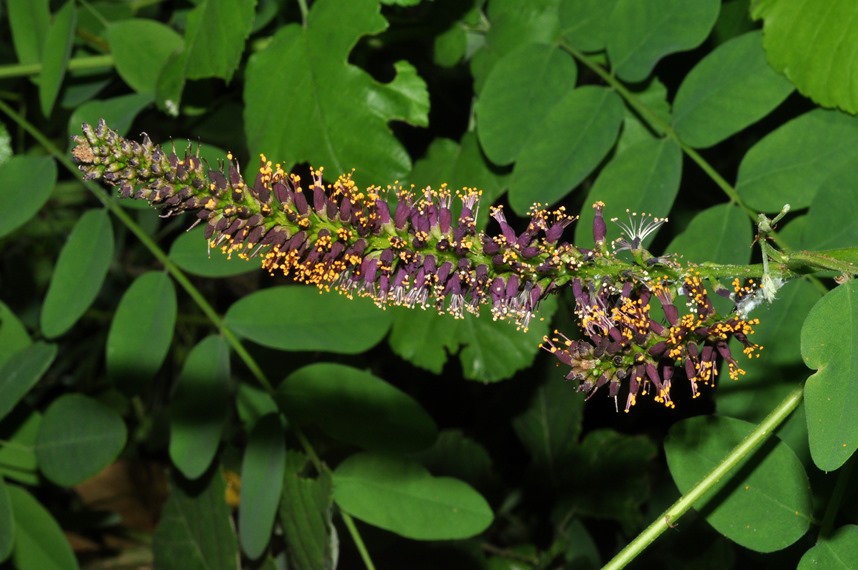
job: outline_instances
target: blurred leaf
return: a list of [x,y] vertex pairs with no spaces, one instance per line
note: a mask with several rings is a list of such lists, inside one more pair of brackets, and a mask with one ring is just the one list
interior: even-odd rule
[[74,133],[79,131],[81,124],[86,123],[95,126],[102,117],[111,128],[121,135],[127,135],[133,121],[142,110],[153,102],[153,96],[149,93],[143,93],[118,96],[110,99],[89,101],[81,105],[74,110],[69,120],[69,132]]
[[[771,552],[785,548],[801,538],[808,530],[813,513],[809,481],[803,465],[799,462],[793,451],[775,436],[755,452],[741,460],[730,476],[723,479],[693,505],[718,532],[742,546],[758,552]],[[677,422],[670,430],[664,446],[668,465],[680,492],[686,493],[722,461],[724,457],[754,429],[754,424],[731,418],[714,416],[700,416]]]
[[754,0],[752,8],[752,17],[763,20],[764,43],[769,63],[794,83],[800,92],[822,106],[840,108],[852,114],[858,113],[858,79],[854,78],[853,61],[858,34],[854,25],[855,19],[858,15],[858,8],[851,0],[828,0],[823,11],[800,0]]
[[264,390],[258,387],[243,382],[238,383],[235,402],[238,414],[242,425],[248,428],[253,427],[256,422],[264,416],[278,411],[277,406],[272,396]]
[[333,484],[329,471],[324,471],[315,478],[308,477],[302,474],[307,461],[303,453],[291,452],[287,455],[285,478],[283,484],[283,493],[279,507],[280,517],[284,530],[290,569],[294,566],[295,570],[332,570],[336,567],[337,549],[337,542],[335,530],[331,521],[331,514],[333,499]]
[[210,278],[228,277],[247,273],[253,271],[260,271],[260,265],[259,260],[249,259],[242,259],[236,256],[227,257],[220,248],[209,248],[205,236],[205,226],[200,226],[182,234],[172,243],[168,256],[183,270],[193,275]]
[[526,411],[512,420],[512,425],[518,437],[530,453],[533,466],[541,473],[546,473],[551,483],[557,485],[564,479],[581,434],[584,404],[585,400],[582,394],[576,392],[570,384],[557,375],[552,374],[536,391]]
[[[620,136],[614,152],[618,154],[622,153],[630,147],[644,140],[652,141],[653,139],[662,138],[666,135],[666,130],[657,123],[651,124],[642,120],[636,112],[626,106],[624,110],[624,118]],[[672,121],[672,112],[668,97],[667,87],[656,77],[652,77],[644,84],[639,84],[632,92],[640,104],[647,108],[650,113],[659,119],[662,124],[669,125]]]
[[380,378],[352,367],[330,363],[319,363],[306,366],[292,373],[277,387],[275,399],[291,421],[307,424],[315,424],[327,434],[339,441],[355,444],[365,449],[385,453],[400,453],[424,449],[432,445],[437,436],[437,429],[434,422],[417,401]]
[[858,224],[855,224],[855,213],[858,209],[858,195],[855,191],[855,181],[858,176],[858,162],[853,160],[845,163],[832,172],[826,174],[814,197],[807,215],[801,243],[801,247],[816,250],[853,246],[858,245]]
[[514,169],[509,190],[510,205],[517,214],[525,214],[534,202],[550,205],[556,203],[591,173],[614,145],[623,116],[623,103],[615,92],[604,87],[586,86],[571,91],[558,103],[551,110],[526,141]]
[[15,526],[14,515],[7,487],[2,477],[0,477],[0,561],[4,561],[11,555],[15,536]]
[[637,0],[617,0],[608,23],[610,34],[606,37],[607,51],[613,72],[626,82],[638,82],[644,80],[652,71],[657,62],[669,54],[692,49],[700,45],[706,38],[716,22],[720,6],[720,0],[700,0],[690,3],[684,0],[651,0],[644,2]]
[[42,415],[38,411],[26,410],[20,414],[16,413],[6,417],[0,425],[0,436],[7,444],[0,446],[0,473],[7,479],[12,479],[28,485],[38,485],[41,481],[37,468],[37,462],[35,452],[35,443],[40,428]]
[[[605,203],[604,215],[607,220],[617,216],[621,221],[627,218],[626,210],[640,213],[645,212],[657,217],[664,217],[670,212],[679,188],[682,170],[682,153],[678,145],[672,140],[647,138],[630,146],[613,157],[602,170],[590,191],[575,228],[575,244],[581,247],[593,247],[592,226],[595,211],[590,206],[599,200]],[[653,240],[652,236],[643,242],[647,245]]]
[[69,487],[92,477],[113,461],[123,449],[127,436],[125,424],[116,412],[98,401],[80,394],[65,394],[52,402],[43,416],[36,442],[36,454],[40,470],[49,480],[58,485]]
[[531,365],[537,353],[543,336],[548,332],[551,318],[557,307],[556,298],[549,297],[540,304],[539,312],[532,320],[527,331],[517,329],[514,323],[501,320],[494,320],[489,307],[484,307],[479,318],[467,313],[463,319],[453,319],[447,315],[439,315],[433,312],[396,308],[389,343],[394,352],[416,366],[439,373],[448,359],[448,354],[458,353],[465,379],[490,382],[508,379],[516,372]]
[[70,544],[56,520],[33,496],[21,487],[10,485],[7,489],[15,520],[15,544],[11,559],[12,568],[23,570],[75,570],[79,568]]
[[331,173],[348,172],[355,167],[358,183],[384,184],[405,177],[412,164],[406,150],[393,135],[387,123],[395,119],[422,125],[427,124],[429,103],[425,84],[410,65],[397,65],[397,74],[391,83],[381,84],[360,69],[348,63],[349,52],[361,37],[383,31],[387,26],[376,0],[320,0],[312,4],[306,28],[293,23],[280,29],[265,49],[251,55],[246,70],[245,99],[245,126],[252,157],[261,150],[280,161],[287,170],[298,162],[309,161],[315,166],[326,166]]
[[839,112],[816,109],[789,121],[779,127],[754,145],[745,155],[739,167],[737,190],[749,207],[766,212],[778,212],[788,202],[793,210],[809,207],[820,186],[828,179],[824,174],[838,170],[843,164],[855,162],[853,149],[858,145],[858,119]]
[[712,51],[697,64],[685,77],[675,97],[673,107],[673,125],[683,142],[695,148],[704,148],[712,146],[726,139],[769,114],[774,109],[793,91],[793,85],[768,65],[762,46],[762,32],[754,31],[728,41]]
[[57,350],[56,345],[37,341],[9,357],[0,369],[0,419],[4,418],[30,390],[48,369],[56,356]]
[[714,45],[720,45],[747,32],[752,31],[755,27],[755,23],[751,20],[750,13],[750,6],[751,0],[725,0],[722,4],[719,16],[710,38]]
[[12,40],[19,62],[23,64],[37,64],[42,62],[42,54],[50,25],[49,0],[8,0],[6,3]]
[[809,570],[817,568],[849,570],[858,567],[858,525],[848,524],[837,529],[829,536],[821,536],[815,545],[805,552],[797,566],[797,570]]
[[[139,93],[154,94],[158,77],[171,55],[183,49],[185,40],[171,28],[157,21],[146,19],[128,19],[111,23],[107,29],[107,37],[115,63],[117,72],[126,84]],[[115,126],[109,122],[115,131]]]
[[537,129],[553,106],[559,102],[575,85],[577,70],[574,60],[566,53],[549,44],[527,43],[508,53],[497,62],[487,76],[475,108],[477,116],[477,131],[481,145],[488,157],[496,164],[509,164],[516,160],[531,133]]
[[258,261],[241,259],[234,255],[230,260],[219,248],[209,248],[204,237],[205,227],[200,226],[181,235],[172,243],[169,254],[171,260],[182,269],[190,274],[208,278],[219,277],[227,277],[260,270]]
[[4,206],[4,214],[0,219],[0,238],[10,234],[31,220],[47,202],[56,182],[57,176],[56,163],[52,158],[44,156],[14,156],[0,165],[0,195],[2,195]]
[[463,481],[477,489],[485,488],[499,480],[493,466],[491,458],[485,448],[478,442],[466,436],[458,428],[441,431],[432,447],[411,456],[435,475],[449,476]]
[[858,448],[858,402],[851,396],[855,391],[858,380],[858,361],[855,357],[854,349],[858,340],[858,284],[852,279],[829,292],[812,308],[801,329],[801,353],[806,366],[817,371],[809,377],[805,385],[805,402],[807,413],[810,446],[812,457],[818,468],[824,471],[833,471],[841,467]]
[[152,539],[152,548],[155,568],[191,570],[226,570],[239,568],[239,556],[237,540],[230,516],[230,510],[225,500],[226,486],[222,472],[217,468],[207,476],[193,482],[182,481],[178,477],[174,480],[158,526]]
[[285,436],[280,419],[277,414],[270,414],[259,420],[250,432],[244,454],[241,475],[241,502],[238,515],[239,537],[242,550],[251,559],[258,559],[265,551],[272,533],[283,486],[286,454]]
[[334,470],[334,499],[341,509],[365,522],[414,540],[444,540],[468,538],[479,534],[492,523],[493,513],[483,497],[462,481],[446,477],[433,477],[420,465],[408,460],[365,453],[350,456]]
[[[460,347],[458,335],[459,321],[453,322],[449,316],[403,308],[396,308],[393,313],[393,324],[388,342],[392,350],[402,358],[423,369],[440,374],[449,356],[455,354]],[[468,314],[465,318],[474,318]]]
[[744,210],[738,206],[728,203],[723,203],[697,213],[684,231],[675,237],[665,249],[666,253],[680,255],[687,261],[697,263],[708,262],[726,264],[747,264],[751,261],[753,233],[752,224]]
[[45,117],[49,117],[64,79],[73,43],[77,16],[74,0],[67,0],[54,16],[53,21],[48,29],[44,45],[41,72],[39,78],[39,98],[41,111]]
[[249,2],[245,0],[202,0],[188,13],[185,40],[187,58],[186,63],[186,78],[193,79],[216,77],[230,81],[240,61],[253,22],[255,2]]
[[0,167],[7,163],[12,157],[14,153],[12,147],[12,141],[11,136],[5,124],[0,123]]
[[171,344],[176,319],[177,305],[175,289],[172,280],[164,272],[147,272],[136,279],[122,297],[111,322],[106,344],[106,363],[108,376],[122,386],[133,388],[152,378],[163,363]]
[[[786,283],[778,292],[776,302],[764,303],[752,313],[752,317],[760,319],[760,324],[754,327],[755,333],[750,339],[766,348],[753,361],[739,362],[747,372],[736,381],[727,381],[728,375],[722,369],[721,380],[718,387],[717,407],[719,414],[759,423],[770,413],[774,402],[780,402],[794,387],[796,382],[807,374],[801,360],[801,326],[810,310],[821,297],[819,290],[807,280],[801,279]],[[734,354],[741,354],[741,344],[732,340],[731,349]]]
[[604,51],[608,39],[612,32],[610,27],[611,15],[617,4],[618,0],[561,0],[559,11],[559,19],[563,39],[575,48],[587,52]]
[[32,342],[26,329],[6,304],[0,301],[0,367],[17,352],[29,346]]
[[57,337],[68,331],[91,305],[100,290],[113,256],[114,240],[112,227],[106,211],[100,209],[86,211],[76,223],[59,255],[42,308],[41,317],[42,333],[49,338]]
[[[642,526],[643,521],[641,506],[649,500],[651,483],[648,473],[651,469],[651,463],[657,454],[657,449],[650,439],[639,436],[629,436],[605,429],[600,429],[588,433],[570,460],[559,473],[560,480],[564,482],[565,488],[574,489],[573,500],[576,512],[592,517],[617,520],[621,523],[626,533],[631,534]],[[573,394],[583,401],[582,394]]]
[[[506,176],[494,171],[492,166],[482,152],[475,133],[471,131],[463,135],[460,143],[437,136],[430,145],[424,157],[415,162],[412,172],[408,175],[408,182],[415,184],[419,189],[428,186],[437,187],[446,182],[451,189],[476,188],[482,192],[480,202],[485,205],[492,204],[504,192]],[[482,207],[477,214],[477,227],[483,227],[488,219],[488,207]],[[453,207],[455,212],[459,212],[461,204],[454,200]]]
[[473,56],[470,67],[474,80],[474,91],[481,94],[483,84],[492,68],[504,55],[525,43],[539,43],[554,44],[559,36],[559,10],[560,0],[532,0],[528,2],[517,0],[493,0],[487,4],[486,14],[483,18],[483,23],[488,20],[489,25],[485,35],[485,44]]
[[363,298],[350,299],[337,294],[322,294],[316,287],[297,285],[268,288],[246,295],[230,307],[224,319],[225,325],[242,336],[262,345],[283,350],[318,350],[346,354],[358,354],[377,344],[386,334],[390,326],[391,317],[389,312],[380,310],[370,300]]
[[230,376],[229,349],[224,339],[219,336],[208,336],[193,348],[186,359],[176,386],[170,414],[170,432],[169,455],[174,464],[186,478],[195,479],[205,473],[214,459],[228,415],[230,394],[229,384]]

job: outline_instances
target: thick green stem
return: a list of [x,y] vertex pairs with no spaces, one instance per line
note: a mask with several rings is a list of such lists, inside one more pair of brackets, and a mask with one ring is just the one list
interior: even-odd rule
[[749,455],[772,435],[777,427],[782,424],[803,400],[803,383],[794,388],[782,402],[699,483],[669,508],[611,560],[603,570],[615,570],[623,568],[633,560],[663,533],[674,526],[677,520],[692,507],[692,505],[730,473],[743,459]]
[[[69,60],[68,67],[68,71],[86,70],[106,68],[112,68],[114,64],[114,59],[111,54],[73,58]],[[34,64],[19,64],[0,66],[0,79],[19,77],[32,76],[40,74],[42,70],[42,63],[36,63]]]

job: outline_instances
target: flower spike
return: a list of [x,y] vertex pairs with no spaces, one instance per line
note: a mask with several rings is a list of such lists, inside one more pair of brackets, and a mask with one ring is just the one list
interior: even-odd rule
[[[594,204],[593,234],[596,250],[580,249],[562,239],[564,230],[577,219],[561,207],[551,212],[535,204],[525,230],[518,234],[500,206],[490,210],[500,232],[492,236],[476,229],[481,192],[467,188],[453,194],[446,186],[418,190],[397,185],[359,189],[349,172],[326,184],[323,169],[312,170],[308,183],[262,156],[260,169],[246,179],[231,153],[213,168],[188,148],[182,157],[155,144],[144,134],[140,143],[122,138],[102,121],[94,128],[85,124],[72,153],[86,180],[99,179],[117,188],[122,197],[145,200],[160,208],[164,217],[194,211],[198,223],[204,223],[208,245],[243,258],[258,257],[264,270],[349,296],[371,297],[381,308],[390,305],[430,309],[459,318],[487,307],[495,319],[508,320],[525,329],[548,294],[571,288],[581,338],[570,338],[559,332],[545,338],[542,347],[571,369],[565,376],[590,398],[604,386],[616,404],[621,387],[627,384],[625,411],[635,405],[639,394],[653,393],[654,399],[672,408],[671,390],[677,370],[686,375],[693,397],[699,395],[699,385],[713,385],[717,377],[719,358],[727,362],[729,375],[735,379],[744,373],[731,354],[728,341],[735,337],[747,356],[758,356],[759,347],[748,340],[758,320],[746,318],[756,294],[755,285],[734,283],[734,293],[719,284],[714,289],[731,297],[741,310],[718,316],[700,273],[644,251],[641,242],[668,220],[628,212],[628,223],[615,220],[625,235],[613,241],[614,252],[631,250],[635,261],[625,261],[609,251],[602,202]],[[651,314],[654,301],[660,303],[664,320],[655,320]],[[453,200],[460,202],[460,214],[453,218]]]

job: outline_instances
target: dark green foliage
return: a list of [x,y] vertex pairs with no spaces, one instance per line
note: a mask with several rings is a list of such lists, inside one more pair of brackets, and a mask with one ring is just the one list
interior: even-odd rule
[[[27,570],[87,568],[131,563],[165,569],[271,569],[396,568],[617,568],[633,560],[637,568],[856,567],[855,487],[858,270],[858,103],[853,54],[858,50],[854,1],[827,0],[825,10],[799,0],[206,0],[167,2],[8,0],[0,5],[0,489],[0,566]],[[190,174],[163,190],[164,202],[186,184],[206,193],[210,171],[235,171],[246,189],[254,185],[260,154],[312,186],[310,167],[323,167],[326,184],[353,170],[358,186],[442,187],[482,196],[480,210],[466,219],[473,236],[501,234],[488,208],[500,203],[514,232],[524,232],[533,203],[581,217],[562,237],[575,244],[579,275],[592,280],[609,265],[597,263],[632,211],[671,219],[617,257],[609,279],[620,288],[643,270],[675,276],[695,265],[708,276],[702,286],[722,314],[733,309],[714,289],[751,286],[755,301],[739,304],[761,320],[751,341],[766,346],[749,361],[737,339],[720,352],[718,386],[690,395],[688,353],[674,359],[673,410],[652,404],[653,386],[626,415],[604,388],[585,401],[578,378],[538,346],[547,334],[562,357],[580,340],[581,295],[572,295],[567,268],[544,270],[542,286],[558,285],[522,331],[485,306],[480,316],[388,307],[311,287],[218,247],[210,248],[193,212],[172,218],[81,178],[69,153],[103,179],[165,180],[145,169],[167,165],[174,151]],[[110,166],[71,138],[101,119],[122,138],[148,141]],[[511,266],[476,247],[453,254],[442,249],[440,232],[426,239],[442,260],[475,259],[508,280]],[[414,226],[365,232],[371,260],[393,234],[414,238]],[[640,353],[621,370],[648,359],[653,336],[632,344]],[[318,225],[329,222],[311,189],[304,192]],[[746,373],[733,382],[723,356],[731,352]],[[666,304],[652,297],[651,317],[664,324]],[[250,201],[240,191],[207,212]],[[536,262],[519,266],[522,282],[536,275]],[[770,219],[788,203],[792,210],[772,228]],[[612,380],[625,401],[630,378]],[[604,365],[590,353],[572,366]],[[607,220],[607,245],[598,234],[601,211]],[[620,303],[619,290],[592,302]],[[771,305],[748,277],[775,295]],[[141,497],[133,508],[111,498]],[[563,346],[555,327],[574,339]]]

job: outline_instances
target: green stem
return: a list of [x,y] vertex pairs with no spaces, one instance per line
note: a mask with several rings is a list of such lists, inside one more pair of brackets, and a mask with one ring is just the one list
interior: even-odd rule
[[820,528],[818,536],[817,543],[830,537],[844,496],[851,483],[851,475],[856,461],[856,457],[854,454],[839,471],[838,478],[827,505]]
[[[114,65],[114,59],[112,55],[108,54],[103,55],[89,56],[73,58],[69,60],[68,67],[69,71],[98,69],[103,68],[112,68]],[[19,64],[0,66],[0,79],[29,76],[34,76],[40,74],[42,70],[42,63],[35,63],[33,64]]]
[[305,27],[307,26],[308,12],[309,12],[307,2],[306,0],[297,0],[302,20],[302,26]]
[[367,570],[376,570],[368,551],[356,526],[351,516],[340,509],[340,514],[357,548]]
[[776,428],[796,409],[803,399],[803,383],[794,388],[780,404],[701,481],[669,508],[611,560],[602,570],[616,570],[624,567],[640,554],[666,530],[673,527],[676,521],[685,513],[705,494],[709,491],[733,470],[738,464],[771,436]]

